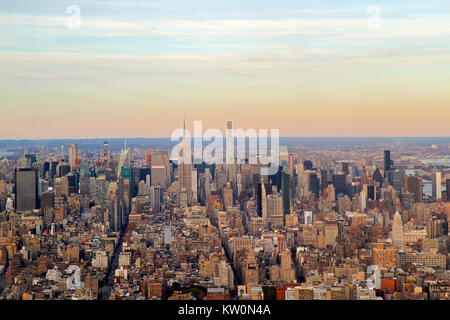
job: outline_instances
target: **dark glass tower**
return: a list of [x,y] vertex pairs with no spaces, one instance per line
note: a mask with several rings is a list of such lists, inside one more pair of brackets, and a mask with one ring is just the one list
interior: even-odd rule
[[391,170],[391,163],[390,154],[390,150],[385,150],[384,153],[384,175],[386,178],[386,172]]
[[15,169],[15,186],[16,206],[16,210],[20,212],[23,211],[33,210],[39,208],[38,189],[38,174],[35,170],[28,168]]
[[282,172],[281,179],[282,199],[283,211],[283,215],[289,215],[290,213],[290,175],[284,172]]

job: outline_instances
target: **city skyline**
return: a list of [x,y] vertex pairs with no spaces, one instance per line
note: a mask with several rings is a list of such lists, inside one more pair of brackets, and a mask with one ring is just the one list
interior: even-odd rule
[[[50,2],[18,1],[0,4],[0,24],[4,32],[0,36],[0,62],[2,69],[0,80],[0,103],[8,115],[0,133],[0,139],[46,138],[149,137],[166,137],[182,123],[182,114],[187,114],[190,120],[203,120],[209,128],[225,128],[224,119],[233,119],[235,126],[242,128],[278,128],[283,137],[378,137],[449,136],[448,125],[450,96],[449,84],[450,31],[448,10],[450,5],[441,1],[391,3],[387,1],[346,1],[338,5],[328,1],[286,1],[281,4],[274,1],[221,2],[201,1],[102,1]],[[68,27],[70,4],[80,9],[80,29]],[[20,122],[20,133],[15,129]]]

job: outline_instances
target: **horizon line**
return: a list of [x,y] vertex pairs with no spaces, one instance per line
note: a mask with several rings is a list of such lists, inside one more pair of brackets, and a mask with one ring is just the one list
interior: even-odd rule
[[[19,138],[11,139],[13,138],[0,139],[0,142],[9,141],[51,141],[74,140],[108,140],[131,139],[167,139],[171,140],[171,136],[151,137],[127,137],[94,137],[72,138]],[[358,138],[367,138],[371,139],[382,138],[400,138],[404,139],[409,138],[432,139],[435,138],[446,139],[450,138],[450,136],[281,136],[278,138],[283,139],[289,138],[300,139],[310,138],[315,139],[344,139],[351,138],[349,139]],[[192,139],[199,137],[192,136]],[[226,139],[225,135],[223,138]],[[270,138],[270,136],[267,137]]]

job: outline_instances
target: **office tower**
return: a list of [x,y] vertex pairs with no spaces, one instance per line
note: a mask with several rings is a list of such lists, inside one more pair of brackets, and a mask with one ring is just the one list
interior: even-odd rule
[[99,177],[95,180],[95,204],[98,205],[102,206],[106,206],[108,202],[107,193],[107,189],[106,178],[104,175]]
[[58,173],[57,168],[58,170],[59,161],[54,160],[56,161],[50,161],[49,178],[53,179]]
[[280,165],[279,170],[277,170],[277,173],[268,176],[268,181],[270,181],[272,185],[277,187],[277,192],[280,192],[281,188],[281,182],[282,166],[281,167]]
[[422,202],[423,198],[423,182],[421,178],[416,176],[408,176],[407,179],[407,189],[410,193],[414,194],[414,203],[417,203]]
[[149,189],[150,202],[151,206],[155,213],[156,212],[160,212],[161,202],[161,201],[163,197],[164,190],[163,187],[157,186],[151,186]]
[[165,186],[169,186],[171,182],[171,170],[168,152],[166,151],[157,151],[152,154],[151,162],[152,161],[151,165],[154,166],[164,166],[165,168],[166,179]]
[[323,169],[322,169],[320,173],[320,190],[323,192],[328,186],[328,174],[327,170]]
[[384,174],[386,177],[386,172],[391,170],[391,163],[390,154],[390,150],[385,150],[384,153]]
[[122,226],[122,208],[121,203],[117,197],[116,197],[112,199],[110,207],[110,226],[111,230],[116,232],[120,230]]
[[347,194],[347,179],[345,174],[334,174],[333,177],[333,185],[335,189],[336,195],[341,194]]
[[442,198],[441,183],[441,173],[439,172],[434,171],[432,174],[432,198],[435,199],[440,199]]
[[394,217],[392,229],[392,244],[394,248],[399,247],[397,248],[402,248],[404,243],[403,238],[403,225],[402,218],[398,211],[394,214]]
[[258,217],[262,217],[262,188],[263,182],[261,181],[256,184],[256,197],[257,213]]
[[54,182],[54,203],[55,209],[59,209],[64,204],[63,189],[63,184],[61,178],[56,178]]
[[350,173],[349,170],[349,163],[347,162],[341,162],[342,169],[340,170],[346,175],[348,175]]
[[47,191],[42,193],[40,203],[40,207],[42,211],[42,213],[45,208],[52,208],[54,204],[54,196],[53,191]]
[[282,193],[283,209],[283,213],[285,216],[290,214],[290,206],[291,202],[290,197],[290,175],[284,172],[283,172],[281,177],[282,179]]
[[38,181],[38,196],[41,197],[42,193],[48,191],[49,187],[49,182],[45,180],[39,178]]
[[69,180],[67,176],[64,176],[60,178],[61,180],[62,192],[61,192],[63,196],[69,196],[70,192],[69,191]]
[[376,187],[371,185],[368,185],[367,188],[367,198],[371,200],[376,200]]
[[267,215],[269,219],[274,216],[282,216],[283,214],[283,204],[282,197],[281,197],[277,194],[271,194],[267,196]]
[[36,154],[25,154],[24,157],[24,161],[25,159],[23,166],[25,168],[31,168],[34,163],[36,163]]
[[383,183],[383,176],[380,171],[377,167],[372,176],[374,183],[377,182],[378,186],[377,184],[378,187],[382,187]]
[[299,150],[297,154],[297,165],[301,165],[302,166],[302,170],[303,168],[304,154],[302,150]]
[[69,147],[69,164],[72,170],[77,170],[77,165],[78,149],[77,145],[75,143],[71,143]]
[[228,182],[226,187],[223,191],[223,195],[225,211],[233,206],[233,190],[231,187],[230,182]]
[[447,202],[450,202],[450,179],[447,179],[446,182],[447,199]]
[[90,177],[81,177],[80,180],[80,194],[85,195],[89,195],[90,191]]
[[338,235],[338,225],[336,221],[329,221],[325,222],[325,229],[324,227],[325,235],[325,242],[327,246],[335,246],[336,239]]
[[394,188],[397,193],[401,193],[403,188],[405,179],[404,178],[404,171],[400,170],[391,171],[393,170],[387,172],[387,177],[389,182]]
[[68,174],[71,170],[70,165],[67,163],[61,162],[60,164],[59,162],[57,169],[57,173],[58,177],[62,177]]
[[363,213],[365,211],[367,204],[367,187],[366,184],[364,190],[360,192],[360,209]]
[[180,143],[180,152],[178,156],[178,168],[179,190],[179,194],[186,191],[187,199],[187,204],[190,205],[192,204],[192,159],[191,146],[190,141],[186,139],[184,134],[183,139]]
[[130,151],[128,148],[120,153],[118,166],[117,167],[117,177],[120,177],[121,175],[122,168],[125,167],[131,168],[131,160]]
[[151,169],[151,185],[154,186],[158,186],[167,187],[166,184],[166,168],[163,166],[152,166]]
[[289,154],[287,146],[283,145],[279,147],[279,164],[282,168],[282,172],[286,172],[287,169],[289,164]]
[[309,173],[309,190],[318,197],[320,193],[320,186],[319,179],[315,173],[311,173],[310,175]]
[[304,166],[304,170],[312,170],[313,168],[313,164],[311,160],[305,160],[303,164]]
[[33,210],[39,207],[38,196],[38,175],[36,171],[32,169],[28,168],[23,168],[19,169],[15,169],[15,184],[16,206],[16,210],[20,212],[24,211]]
[[65,177],[67,177],[68,187],[68,192],[69,196],[71,194],[78,193],[78,185],[77,176],[72,172],[71,172]]
[[414,194],[409,192],[402,192],[400,195],[401,203],[403,210],[410,210],[412,207],[414,203]]

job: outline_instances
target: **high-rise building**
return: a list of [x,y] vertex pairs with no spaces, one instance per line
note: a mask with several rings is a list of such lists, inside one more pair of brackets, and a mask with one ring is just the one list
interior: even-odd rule
[[269,218],[269,219],[274,216],[282,216],[283,214],[283,208],[282,197],[281,197],[277,194],[271,194],[267,196],[267,214]]
[[22,168],[20,169],[15,169],[15,186],[16,206],[16,210],[20,212],[25,211],[37,209],[39,207],[38,190],[38,174],[35,170],[28,168]]
[[338,225],[336,221],[327,221],[325,224],[325,239],[327,247],[329,245],[334,247],[335,245],[336,239],[338,235]]
[[171,173],[170,166],[169,155],[167,151],[157,151],[152,154],[151,162],[152,161],[151,165],[154,166],[164,166],[165,168],[166,179],[165,186],[169,186],[171,182]]
[[387,177],[389,182],[394,188],[397,193],[399,193],[402,191],[404,184],[405,179],[404,178],[404,171],[400,170],[391,171],[393,170],[389,171],[387,171]]
[[76,170],[77,168],[78,146],[74,143],[71,143],[69,147],[69,164],[72,170]]
[[317,174],[313,173],[309,175],[309,190],[318,197],[320,193],[320,185],[319,180],[317,176]]
[[395,248],[402,248],[404,244],[403,231],[403,225],[402,218],[399,212],[398,211],[394,214],[394,218],[392,228],[392,246]]
[[164,190],[163,187],[157,186],[151,186],[149,189],[150,200],[151,206],[154,211],[155,212],[159,212],[160,210]]
[[446,182],[447,199],[448,202],[450,202],[450,179],[447,179]]
[[336,195],[341,194],[347,194],[347,179],[345,174],[334,174],[333,177],[333,185],[335,189]]
[[165,188],[167,187],[166,182],[166,168],[163,166],[152,166],[151,169],[151,185],[154,186],[160,186]]
[[290,175],[284,172],[283,172],[281,177],[282,187],[282,191],[283,211],[283,215],[290,215],[291,198],[290,195],[291,190],[290,189]]
[[407,191],[414,194],[414,203],[417,203],[422,202],[423,198],[423,182],[421,178],[416,176],[408,176],[407,179]]
[[225,210],[227,210],[227,208],[231,208],[233,205],[233,190],[231,187],[229,182],[228,182],[226,187],[223,191],[223,195],[224,201]]
[[187,204],[190,205],[192,204],[192,170],[193,168],[192,163],[192,159],[191,146],[190,141],[183,135],[183,139],[180,143],[180,149],[181,151],[178,156],[178,170],[179,190],[179,194],[186,191],[187,199]]
[[127,150],[122,151],[119,157],[119,162],[117,168],[117,177],[120,177],[121,175],[122,168],[125,167],[131,168],[131,162],[130,149],[125,149]]
[[432,174],[432,198],[435,199],[440,199],[442,198],[441,183],[441,173],[439,172],[434,171]]
[[320,188],[322,192],[328,187],[328,174],[327,170],[323,169],[322,169],[320,173]]
[[391,165],[390,150],[385,150],[384,153],[384,173],[386,177],[386,172],[391,170]]

